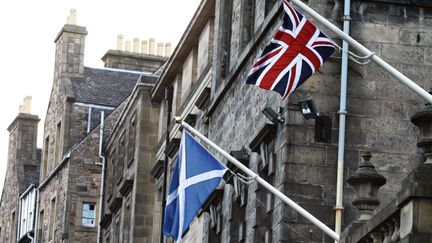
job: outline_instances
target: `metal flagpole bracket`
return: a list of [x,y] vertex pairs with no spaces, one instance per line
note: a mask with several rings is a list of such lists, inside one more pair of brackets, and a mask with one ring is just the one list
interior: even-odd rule
[[182,119],[180,116],[174,116],[174,119],[175,123],[180,124],[181,124],[183,120]]

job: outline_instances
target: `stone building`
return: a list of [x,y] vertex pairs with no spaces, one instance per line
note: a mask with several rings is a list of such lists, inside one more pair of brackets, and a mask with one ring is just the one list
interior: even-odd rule
[[[340,87],[341,54],[336,53],[302,86],[285,101],[277,95],[245,84],[246,78],[255,58],[259,56],[279,26],[282,13],[282,1],[225,1],[203,0],[152,91],[152,101],[160,103],[161,118],[159,122],[158,142],[153,176],[160,194],[162,182],[161,171],[166,146],[170,157],[170,169],[176,156],[181,130],[177,124],[171,124],[169,131],[170,143],[166,145],[164,140],[166,105],[164,101],[164,88],[173,87],[174,95],[172,110],[179,116],[252,169],[327,225],[334,229],[335,217],[339,97]],[[379,198],[381,205],[378,211],[393,200],[402,189],[403,181],[423,160],[423,156],[416,147],[417,131],[409,118],[424,106],[424,100],[413,93],[380,68],[373,64],[363,65],[350,62],[346,129],[344,181],[356,171],[362,161],[361,154],[372,151],[372,162],[379,173],[387,179],[387,183],[380,189]],[[210,200],[183,238],[187,242],[329,242],[334,241],[293,210],[255,183],[247,186],[234,177],[226,182]],[[351,1],[352,36],[358,40],[425,89],[430,89],[431,66],[429,37],[432,33],[431,22],[431,4],[424,1],[371,0],[367,1]],[[343,2],[336,0],[327,1],[311,0],[307,4],[337,25],[341,25]],[[329,130],[322,130],[316,120],[306,120],[300,111],[299,101],[313,99],[319,113],[330,118]],[[353,187],[344,182],[343,228],[358,220],[359,213],[352,204],[355,197]],[[153,241],[158,243],[160,224],[160,195],[155,200]],[[284,123],[273,123],[262,114],[262,110],[270,106],[285,119]],[[325,28],[321,28],[331,37],[336,38]],[[366,223],[363,230],[359,229],[362,234],[370,225]]]
[[[56,56],[54,80],[51,96],[45,123],[44,141],[41,170],[41,182],[39,188],[40,200],[38,224],[38,241],[95,242],[100,229],[99,224],[101,178],[105,152],[102,150],[103,138],[111,137],[111,131],[118,135],[118,130],[113,130],[122,117],[123,109],[127,108],[131,93],[155,82],[156,78],[153,73],[157,71],[166,59],[165,57],[156,57],[134,53],[128,53],[122,50],[110,51],[104,56],[105,68],[100,69],[85,67],[83,62],[86,31],[85,27],[78,26],[71,24],[66,24],[56,38]],[[140,124],[140,118],[136,117],[135,125]]]
[[[202,0],[195,14],[170,58],[158,57],[155,40],[126,42],[123,49],[123,37],[119,35],[118,50],[109,50],[103,58],[106,67],[100,69],[85,67],[83,61],[86,29],[71,22],[63,27],[56,39],[56,56],[53,86],[44,127],[44,145],[39,159],[35,144],[37,117],[21,113],[11,126],[8,170],[0,208],[0,242],[13,242],[26,231],[39,242],[159,242],[160,238],[163,163],[166,150],[169,160],[169,172],[173,167],[180,141],[181,127],[173,122],[173,115],[179,116],[330,227],[334,229],[336,192],[341,54],[337,53],[313,76],[285,101],[277,94],[244,84],[249,70],[280,24],[282,1]],[[430,106],[424,110],[424,101],[374,64],[362,65],[350,61],[347,111],[343,197],[343,227],[342,242],[430,242],[432,224],[428,216],[432,213],[428,163],[423,165],[425,155],[430,160]],[[244,184],[235,176],[227,176],[226,180],[210,198],[183,238],[185,242],[333,242],[331,238],[256,183]],[[353,0],[351,7],[351,35],[424,88],[431,89],[432,4],[421,0]],[[339,0],[308,0],[310,6],[335,24],[341,25],[343,2]],[[362,201],[355,180],[363,171],[372,172],[376,188],[384,181],[377,173],[387,179],[377,195]],[[300,101],[313,100],[325,124],[313,119],[306,120],[300,111]],[[31,192],[36,186],[39,204],[34,210],[19,210],[18,199],[31,201]],[[27,168],[37,169],[40,163],[40,179],[32,182],[25,180]],[[16,226],[32,212],[36,223],[30,228]],[[272,121],[261,113],[266,108],[273,108],[281,119]],[[168,108],[163,95],[168,87],[173,90],[172,106]],[[28,137],[28,141],[20,140],[20,131]],[[219,159],[235,170],[224,158],[216,154]],[[166,113],[171,108],[173,112],[169,118]],[[144,51],[138,54],[139,43]],[[325,33],[334,38],[330,32],[322,28]],[[170,142],[165,144],[167,133]]]

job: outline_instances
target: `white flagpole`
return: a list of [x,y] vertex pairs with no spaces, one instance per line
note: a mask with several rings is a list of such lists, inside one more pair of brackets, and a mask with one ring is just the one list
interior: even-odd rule
[[334,33],[340,38],[344,40],[352,47],[361,53],[362,55],[369,56],[371,60],[388,72],[394,77],[404,84],[413,91],[422,97],[430,103],[432,103],[432,95],[427,92],[413,81],[394,68],[361,44],[346,34],[336,26],[326,19],[320,15],[308,6],[299,0],[290,0],[307,14],[308,14],[317,21],[322,24]]
[[179,123],[192,134],[198,137],[207,144],[221,154],[236,166],[249,176],[253,178],[262,186],[268,190],[292,208],[301,215],[307,219],[324,232],[336,241],[339,241],[339,235],[322,222],[300,206],[293,201],[262,178],[229,154],[211,141],[188,124],[180,119],[181,118],[176,117],[176,122]]

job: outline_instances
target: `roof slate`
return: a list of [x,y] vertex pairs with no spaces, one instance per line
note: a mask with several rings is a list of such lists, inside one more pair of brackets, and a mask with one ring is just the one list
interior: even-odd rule
[[25,185],[24,189],[30,188],[28,187],[33,184],[35,185],[38,185],[39,181],[40,171],[41,151],[41,149],[37,149],[37,160],[35,165],[24,165],[24,180]]
[[[85,67],[84,72],[84,78],[71,78],[73,90],[75,97],[75,101],[79,102],[102,105],[116,107],[129,96],[138,81],[140,76],[149,76],[150,80],[154,78],[150,73],[131,72],[122,70],[102,69]],[[153,81],[157,80],[155,76]]]

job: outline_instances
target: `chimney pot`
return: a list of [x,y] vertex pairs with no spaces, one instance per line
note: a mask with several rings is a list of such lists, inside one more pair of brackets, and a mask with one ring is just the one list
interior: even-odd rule
[[125,44],[125,51],[127,52],[131,52],[131,41],[126,41]]
[[169,57],[172,53],[172,44],[170,42],[166,42],[168,43],[165,43],[165,57]]
[[157,45],[157,56],[162,56],[164,55],[163,51],[164,53],[164,44],[160,42],[158,42]]
[[139,38],[134,38],[133,41],[133,52],[135,53],[139,53],[139,42],[140,42]]
[[32,96],[26,96],[23,100],[23,104],[19,106],[19,113],[22,113],[31,114],[31,108]]
[[119,34],[117,36],[117,45],[116,49],[120,51],[124,50],[123,49],[123,45],[124,39],[123,35]]
[[70,14],[67,18],[67,24],[74,25],[76,25],[76,13],[77,13],[76,9],[70,9]]
[[149,53],[148,48],[148,44],[149,46],[148,40],[142,40],[141,43],[141,53],[144,54],[148,55]]
[[150,38],[149,41],[149,55],[156,55],[156,40],[154,38]]

